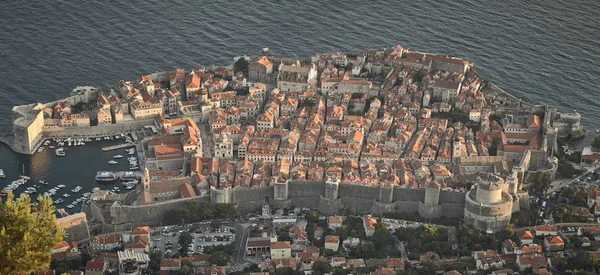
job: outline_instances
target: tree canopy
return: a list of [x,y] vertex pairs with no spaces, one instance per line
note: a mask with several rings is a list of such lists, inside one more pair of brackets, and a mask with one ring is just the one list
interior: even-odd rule
[[41,268],[48,268],[51,261],[50,251],[56,244],[62,240],[63,230],[57,227],[56,217],[53,213],[55,208],[52,203],[52,200],[46,196],[39,196],[39,202],[32,205],[29,197],[21,196],[15,200],[14,195],[9,191],[6,199],[3,203],[0,199],[0,264],[0,274],[28,274]]
[[211,255],[209,262],[214,265],[221,266],[226,266],[230,260],[231,258],[231,256],[223,251],[218,251]]
[[592,147],[595,148],[600,148],[600,136],[599,136],[597,137],[596,137],[592,143]]

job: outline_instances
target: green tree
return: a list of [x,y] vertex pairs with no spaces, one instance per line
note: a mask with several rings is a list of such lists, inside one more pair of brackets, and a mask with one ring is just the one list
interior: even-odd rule
[[228,219],[232,218],[236,216],[236,211],[233,205],[232,204],[224,203],[220,203],[216,205],[213,212],[217,214],[213,216],[216,218],[227,219]]
[[234,63],[233,68],[234,72],[242,71],[246,76],[248,74],[248,70],[249,62],[244,58],[240,58]]
[[156,272],[160,271],[160,265],[162,258],[162,253],[159,251],[154,251],[149,254],[150,261],[149,265],[149,269],[150,269]]
[[194,267],[191,261],[187,260],[182,260],[181,265],[180,273],[186,275],[193,274],[194,272]]
[[577,170],[575,168],[572,163],[567,161],[562,160],[560,161],[559,162],[558,169],[558,173],[560,173],[560,175],[566,178],[572,178],[575,174]]
[[391,234],[388,230],[380,228],[378,228],[371,237],[370,239],[375,247],[375,249],[381,249],[387,246],[393,245],[394,244],[394,240]]
[[8,192],[5,202],[0,201],[0,274],[14,274],[18,275],[30,273],[41,268],[48,268],[51,261],[50,250],[54,247],[56,243],[62,240],[63,230],[57,227],[56,220],[56,216],[52,213],[55,209],[50,198],[46,196],[38,196],[39,202],[31,206],[31,201],[29,197],[22,196],[15,200],[12,192]]
[[210,257],[209,262],[214,265],[221,266],[226,266],[230,260],[231,258],[231,256],[223,251],[217,251]]
[[309,211],[306,215],[306,218],[309,223],[317,223],[319,220],[319,214],[317,212],[313,211]]
[[180,248],[181,253],[186,254],[187,252],[188,247],[193,241],[193,236],[188,232],[183,231],[179,236],[178,241]]
[[200,215],[202,219],[208,219],[213,217],[214,213],[214,207],[208,202],[204,201],[200,203],[199,210]]
[[216,229],[222,226],[222,221],[220,219],[216,219],[211,221],[210,226],[211,228]]
[[332,267],[331,266],[327,261],[315,261],[312,267],[314,271],[321,272],[319,273],[323,274],[331,272]]
[[166,211],[163,218],[163,222],[166,224],[181,224],[186,222],[190,220],[191,216],[189,209],[183,208],[179,208],[177,209],[173,209]]
[[595,138],[591,145],[592,145],[593,148],[600,148],[600,136],[599,136]]
[[303,275],[304,273],[305,272],[295,270],[290,267],[284,267],[282,268],[277,268],[275,272],[276,275]]

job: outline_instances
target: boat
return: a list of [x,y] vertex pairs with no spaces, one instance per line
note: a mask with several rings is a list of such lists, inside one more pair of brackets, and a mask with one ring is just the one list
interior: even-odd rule
[[39,180],[38,182],[44,185],[48,185],[49,182],[45,180]]
[[600,133],[600,129],[596,129],[595,131],[596,133]]
[[79,192],[82,188],[81,186],[78,186],[71,190],[73,193],[75,193]]
[[130,190],[134,188],[136,186],[132,185],[130,185],[125,188],[128,190]]
[[61,147],[61,148],[56,149],[55,152],[56,156],[66,156],[66,153],[64,152],[64,148]]
[[115,154],[114,159],[119,159],[124,157],[121,155],[116,155]]
[[66,193],[62,195],[64,196],[63,197],[67,198],[70,197],[70,194]]
[[131,167],[128,169],[133,170],[137,170],[140,168],[136,166],[132,166],[134,167]]
[[48,141],[47,139],[43,144],[46,146],[48,146],[50,143],[49,139]]
[[40,153],[44,151],[44,147],[39,147],[41,148],[38,148],[37,152]]
[[41,186],[37,185],[34,184],[33,187],[35,188],[39,188]]
[[58,199],[54,201],[55,204],[59,204],[63,202],[65,200],[60,199]]
[[31,179],[31,178],[25,175],[25,168],[23,164],[22,168],[23,168],[22,174],[19,176],[19,180],[22,180],[24,185],[26,183]]
[[61,184],[56,187],[60,188],[65,188],[66,186]]
[[112,160],[108,162],[109,164],[114,165],[112,164],[116,164],[119,162]]
[[101,171],[99,172],[98,172],[95,178],[98,181],[114,181],[118,179],[118,177],[116,173],[105,171]]
[[5,175],[3,169],[0,169],[0,179],[1,179],[5,178]]
[[74,208],[74,205],[70,204],[66,206],[68,207],[67,208],[71,209]]
[[95,187],[91,190],[93,191],[97,191],[101,189],[99,187]]

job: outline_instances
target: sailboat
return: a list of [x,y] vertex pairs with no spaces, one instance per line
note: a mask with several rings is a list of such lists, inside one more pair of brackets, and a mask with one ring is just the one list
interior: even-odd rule
[[25,173],[25,168],[23,163],[22,169],[23,167],[23,171],[21,175],[20,176],[20,180],[21,178],[24,182],[25,183],[29,181],[30,179],[30,177],[26,176]]

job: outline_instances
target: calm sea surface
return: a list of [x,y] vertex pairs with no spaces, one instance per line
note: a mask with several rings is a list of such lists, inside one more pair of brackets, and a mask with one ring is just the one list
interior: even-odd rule
[[[38,101],[48,101],[67,96],[70,90],[79,85],[98,86],[115,83],[121,79],[133,79],[145,73],[212,64],[228,65],[236,55],[257,53],[263,47],[269,47],[275,55],[305,57],[315,52],[357,50],[400,44],[416,50],[448,54],[469,59],[494,82],[507,91],[529,102],[551,104],[563,111],[576,110],[582,114],[584,126],[589,129],[600,129],[600,12],[600,0],[547,1],[447,1],[183,1],[133,0],[101,1],[28,1],[6,0],[0,3],[0,130],[10,125],[10,110],[12,106]],[[95,171],[104,169],[112,155],[101,153],[99,144],[69,149],[66,158],[58,159],[49,151],[31,157],[15,155],[7,148],[0,145],[0,166],[7,174],[0,187],[16,179],[23,164],[34,179],[49,179],[55,184],[63,183],[71,188],[79,184],[91,190]]]

